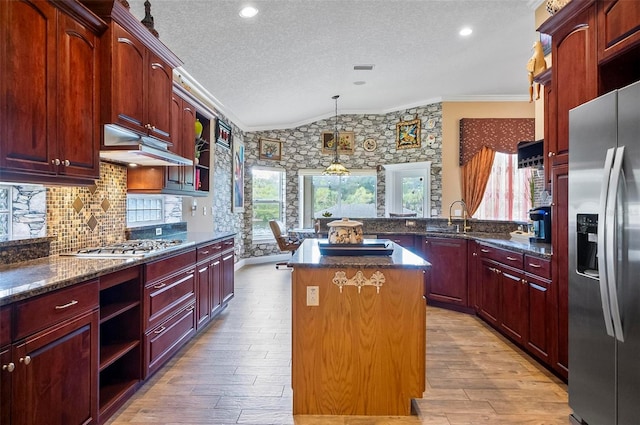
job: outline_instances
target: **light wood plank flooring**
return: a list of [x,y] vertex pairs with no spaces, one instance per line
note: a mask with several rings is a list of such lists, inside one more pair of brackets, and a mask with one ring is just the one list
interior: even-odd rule
[[427,424],[440,425],[486,424],[541,425],[569,424],[566,386],[559,380],[477,318],[469,315],[431,307],[427,310],[427,387],[423,398],[414,402],[417,415],[408,417],[298,416],[291,415],[292,395],[290,385],[291,347],[290,271],[275,269],[273,264],[246,266],[236,273],[236,294],[229,307],[175,356],[170,362],[148,381],[108,423],[112,425],[131,424],[214,424],[383,425]]

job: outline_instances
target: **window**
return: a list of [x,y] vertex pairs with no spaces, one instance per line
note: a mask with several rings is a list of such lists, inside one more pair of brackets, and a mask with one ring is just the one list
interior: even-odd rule
[[415,214],[416,217],[430,217],[430,161],[425,162],[420,162],[401,164],[391,164],[385,165],[386,175],[386,214]]
[[321,170],[300,170],[300,179],[302,215],[302,227],[312,227],[312,220],[330,213],[332,217],[353,217],[357,218],[376,217],[376,200],[377,182],[375,170],[367,171],[356,171],[352,170],[352,174],[348,176],[323,176]]
[[269,224],[269,220],[277,220],[283,223],[285,222],[284,211],[284,198],[285,190],[284,186],[285,178],[285,174],[284,170],[270,169],[255,167],[252,170],[253,184],[253,211],[252,234],[254,240],[259,240],[274,239]]
[[162,196],[143,195],[137,196],[127,195],[127,226],[138,226],[150,224],[164,223],[164,201]]
[[531,191],[532,172],[530,168],[517,169],[517,154],[508,154],[496,152],[490,176],[482,202],[473,217],[479,219],[521,221],[528,221],[528,211],[532,208]]

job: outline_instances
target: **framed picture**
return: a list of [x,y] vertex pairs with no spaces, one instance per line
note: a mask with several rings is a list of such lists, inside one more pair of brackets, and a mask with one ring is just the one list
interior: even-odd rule
[[405,121],[397,123],[396,127],[397,131],[396,144],[396,149],[420,148],[421,144],[421,119],[416,119],[411,121]]
[[[355,137],[354,132],[339,132],[338,154],[353,154],[355,147]],[[335,152],[334,137],[334,132],[322,132],[321,136],[322,148],[322,153],[327,154],[332,154]]]
[[232,173],[232,212],[236,213],[244,211],[244,179],[245,165],[244,158],[245,154],[244,149],[244,143],[239,140],[233,142],[233,160],[232,164],[233,168]]
[[281,143],[279,140],[263,138],[259,138],[259,158],[269,160],[281,160]]
[[232,141],[232,130],[230,125],[219,119],[216,119],[216,127],[215,131],[216,143],[228,149],[230,149]]
[[542,45],[543,49],[543,52],[545,56],[551,53],[552,47],[551,43],[552,39],[550,34],[540,33],[540,41]]

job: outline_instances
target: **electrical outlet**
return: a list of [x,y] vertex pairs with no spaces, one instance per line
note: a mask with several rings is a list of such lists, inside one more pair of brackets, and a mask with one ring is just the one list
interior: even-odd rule
[[206,216],[207,214],[207,207],[203,207],[203,215]]
[[416,225],[416,222],[412,220],[407,220],[406,219],[405,224],[408,227],[412,227]]
[[319,286],[307,286],[307,306],[319,306]]
[[162,228],[159,227],[155,229],[155,232],[156,236],[161,236],[162,234]]

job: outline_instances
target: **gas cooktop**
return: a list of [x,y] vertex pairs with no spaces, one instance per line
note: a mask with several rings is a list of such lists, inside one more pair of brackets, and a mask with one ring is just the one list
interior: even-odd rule
[[80,249],[76,251],[62,254],[60,255],[73,256],[87,258],[131,258],[142,257],[162,251],[182,244],[182,240],[148,239],[142,239],[140,240],[129,240],[111,245],[98,247],[92,247]]

